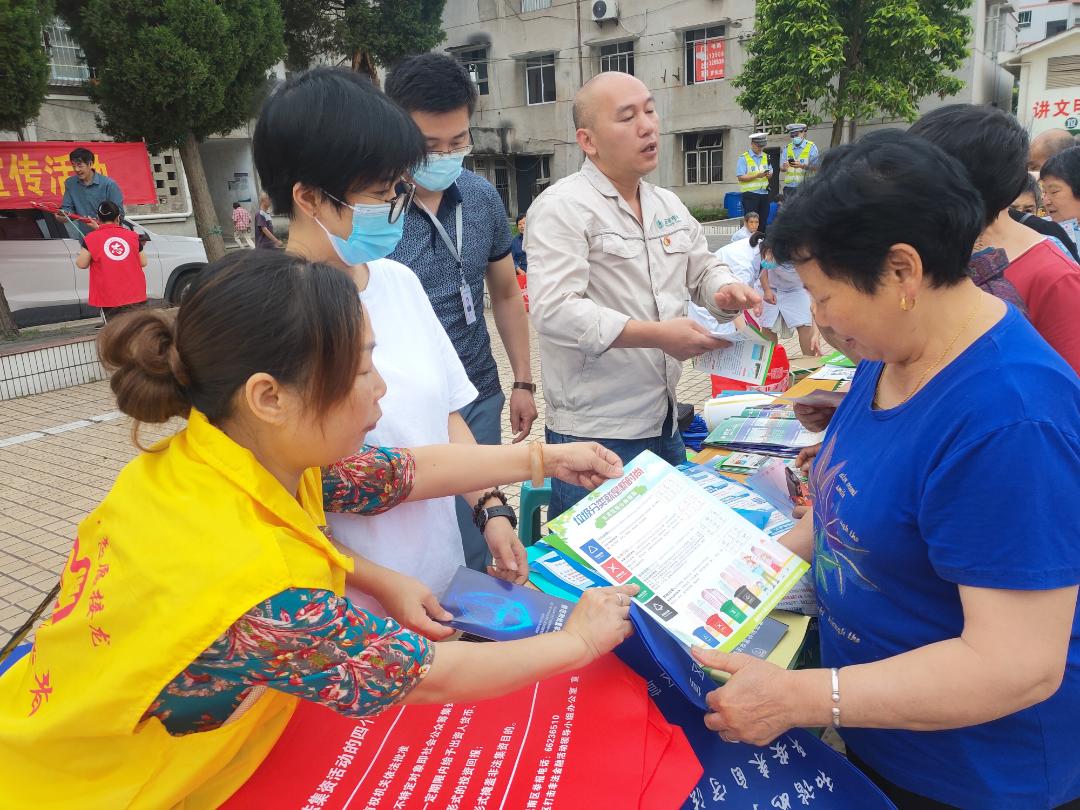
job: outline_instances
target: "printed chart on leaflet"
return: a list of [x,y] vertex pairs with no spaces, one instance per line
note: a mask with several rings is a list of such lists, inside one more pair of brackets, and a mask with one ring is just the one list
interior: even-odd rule
[[686,646],[701,644],[726,650],[734,648],[768,614],[808,569],[807,564],[694,482],[647,450],[624,467],[624,478],[607,482],[549,525],[552,530],[570,549],[586,560],[610,583],[635,583],[642,589],[635,598],[649,613]]

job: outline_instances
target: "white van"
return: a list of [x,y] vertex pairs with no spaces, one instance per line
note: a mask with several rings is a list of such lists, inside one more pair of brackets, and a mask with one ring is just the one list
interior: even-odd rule
[[[88,304],[89,271],[76,268],[75,259],[80,250],[80,233],[68,220],[41,210],[0,210],[0,280],[16,323],[20,327],[59,322],[94,316],[99,311]],[[202,241],[194,237],[165,235],[151,232],[137,223],[125,221],[145,241],[147,292],[149,300],[178,304],[197,273],[208,263]]]

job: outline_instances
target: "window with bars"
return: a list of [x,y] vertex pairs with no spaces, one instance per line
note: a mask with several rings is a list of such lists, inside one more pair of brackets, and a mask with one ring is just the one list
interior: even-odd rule
[[616,71],[634,75],[634,41],[621,42],[600,46],[600,72]]
[[1028,28],[1031,26],[1032,18],[1032,14],[1031,10],[1027,10],[1018,12],[1018,22],[1017,26],[1018,30]]
[[723,143],[724,133],[721,129],[715,131],[688,133],[683,133],[684,167],[684,181],[686,185],[719,183],[723,182]]
[[68,25],[58,18],[54,18],[53,23],[44,29],[44,44],[49,56],[50,77],[49,84],[60,86],[79,86],[87,83],[91,77],[91,73],[82,50],[73,38]]
[[528,105],[534,105],[554,102],[556,98],[555,73],[555,58],[553,53],[530,58],[526,62],[526,100]]
[[457,58],[465,67],[476,86],[479,95],[489,95],[488,67],[487,48],[476,48],[474,49],[462,50],[457,52]]
[[551,8],[551,0],[521,0],[521,12],[528,12]]
[[698,46],[708,48],[710,42],[723,42],[725,35],[725,25],[715,25],[696,29],[684,31],[685,55],[685,84],[690,85],[702,83],[697,80],[696,61],[696,51]]

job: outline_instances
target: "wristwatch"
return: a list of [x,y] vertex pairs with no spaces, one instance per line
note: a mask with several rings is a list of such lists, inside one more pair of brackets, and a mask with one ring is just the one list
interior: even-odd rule
[[537,387],[534,383],[515,381],[512,386],[512,389],[517,389],[529,391],[531,393],[535,394]]
[[[512,528],[516,529],[518,524],[516,512],[507,502],[506,496],[500,490],[492,490],[481,496],[473,510],[474,523],[481,532],[485,530],[487,523],[494,517],[506,517],[509,521]],[[500,505],[484,508],[483,504],[490,498],[495,498],[501,501]]]

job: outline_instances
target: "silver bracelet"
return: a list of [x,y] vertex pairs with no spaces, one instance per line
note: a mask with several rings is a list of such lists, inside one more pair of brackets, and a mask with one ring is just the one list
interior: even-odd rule
[[831,670],[831,680],[832,692],[831,694],[834,705],[831,710],[832,716],[832,724],[834,728],[841,728],[839,703],[840,699],[838,669],[834,667]]

